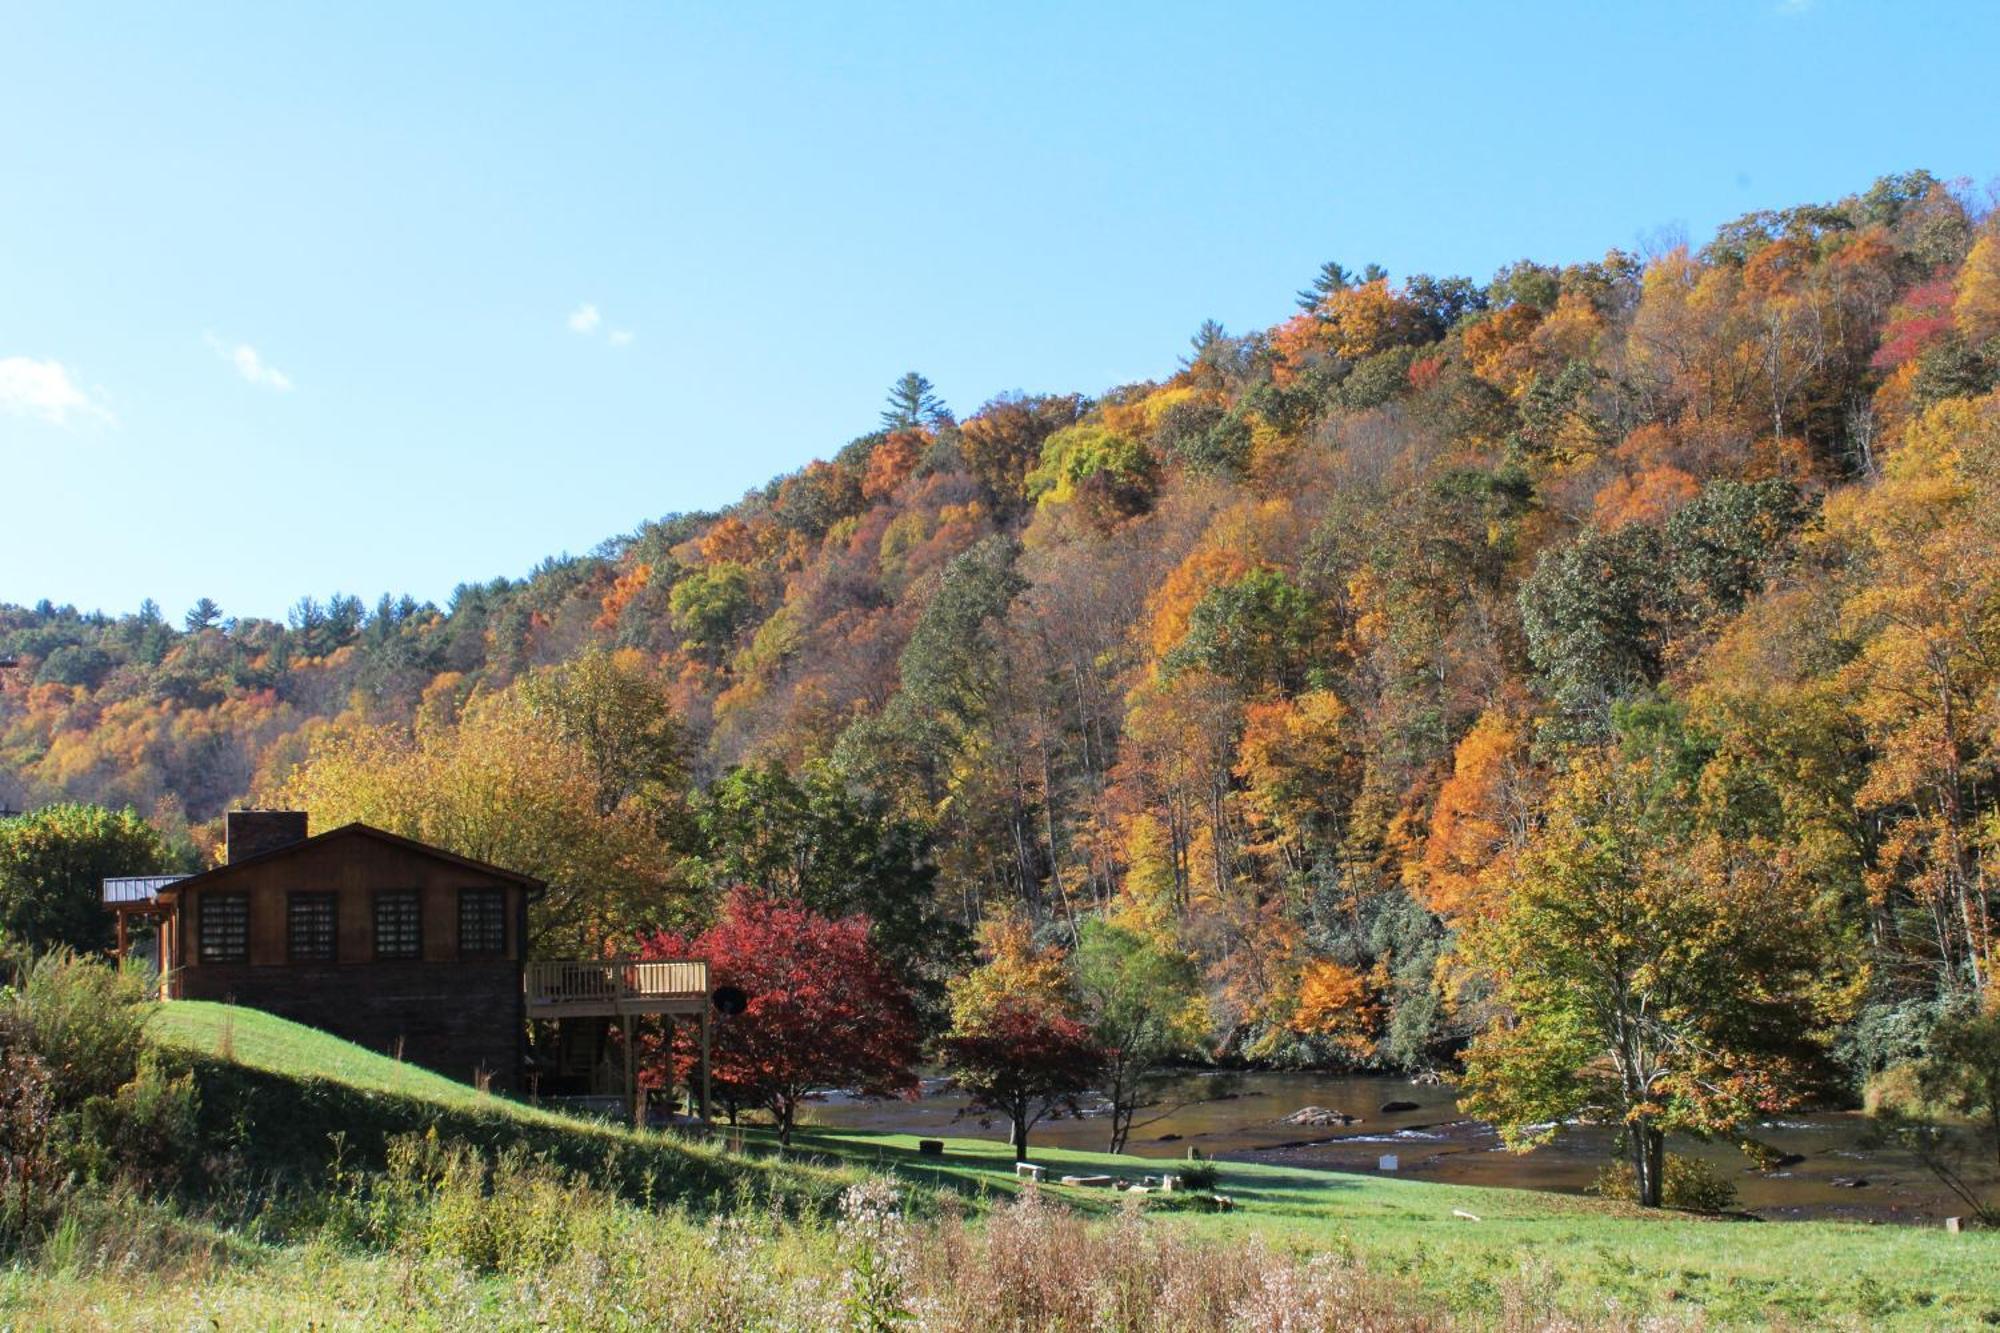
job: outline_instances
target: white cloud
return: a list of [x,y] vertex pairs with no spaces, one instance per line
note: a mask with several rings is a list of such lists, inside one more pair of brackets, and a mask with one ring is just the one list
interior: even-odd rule
[[636,333],[631,330],[606,326],[602,312],[596,304],[587,302],[580,305],[567,316],[566,325],[573,333],[586,337],[595,337],[601,329],[609,346],[620,348],[630,346],[636,339]]
[[0,358],[0,412],[38,418],[58,427],[68,426],[75,418],[93,418],[109,423],[116,421],[113,415],[74,383],[65,367],[59,361],[17,357]]
[[206,340],[217,353],[232,364],[241,378],[250,383],[282,393],[291,391],[294,386],[290,376],[265,361],[253,346],[243,343],[230,344],[210,333]]

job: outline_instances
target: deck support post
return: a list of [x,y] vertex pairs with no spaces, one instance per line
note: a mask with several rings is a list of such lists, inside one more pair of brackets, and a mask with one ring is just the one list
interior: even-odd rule
[[121,966],[125,963],[128,951],[128,913],[122,909],[115,912],[116,920],[116,959]]
[[643,1128],[645,1119],[643,1106],[638,1089],[633,1017],[629,1012],[622,1016],[625,1072],[625,1086],[628,1110],[635,1128]]
[[701,1122],[705,1127],[711,1125],[711,1019],[710,1006],[704,1003],[700,1018],[700,1092],[699,1111]]

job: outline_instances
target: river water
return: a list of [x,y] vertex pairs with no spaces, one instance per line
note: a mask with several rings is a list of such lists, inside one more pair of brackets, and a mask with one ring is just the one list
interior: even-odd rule
[[[1176,1084],[1173,1098],[1187,1103],[1142,1113],[1126,1150],[1137,1155],[1180,1159],[1191,1146],[1212,1157],[1374,1173],[1392,1153],[1402,1177],[1452,1183],[1582,1193],[1611,1158],[1614,1134],[1601,1126],[1564,1126],[1551,1144],[1526,1155],[1507,1152],[1491,1127],[1462,1115],[1449,1085],[1414,1085],[1396,1078],[1259,1072],[1237,1075],[1194,1075]],[[1907,1153],[1865,1146],[1866,1118],[1857,1112],[1814,1112],[1775,1117],[1752,1130],[1754,1138],[1799,1161],[1762,1172],[1734,1145],[1670,1138],[1669,1152],[1703,1157],[1735,1181],[1742,1209],[1769,1218],[1842,1218],[1856,1221],[1930,1223],[1965,1210]],[[816,1125],[873,1131],[1006,1139],[1006,1121],[960,1116],[965,1102],[940,1081],[930,1080],[916,1101],[862,1101],[835,1094],[812,1104],[804,1118]],[[1102,1151],[1108,1147],[1109,1118],[1089,1115],[1044,1121],[1031,1134],[1032,1143]],[[1283,1123],[1283,1117],[1311,1105],[1361,1117],[1346,1127],[1308,1128]],[[1392,1102],[1414,1103],[1414,1110],[1383,1111]]]

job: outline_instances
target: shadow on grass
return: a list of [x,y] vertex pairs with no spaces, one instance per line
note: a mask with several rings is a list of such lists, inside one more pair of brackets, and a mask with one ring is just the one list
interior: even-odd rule
[[[847,1169],[889,1168],[900,1178],[940,1193],[948,1192],[972,1199],[1018,1192],[1020,1183],[1011,1170],[1011,1157],[956,1154],[941,1157],[922,1153],[914,1147],[883,1141],[864,1134],[827,1134],[796,1130],[789,1152]],[[745,1138],[774,1153],[779,1151],[773,1130],[745,1129]]]
[[1368,1183],[1367,1178],[1349,1173],[1318,1172],[1308,1173],[1262,1174],[1251,1176],[1232,1176],[1226,1163],[1222,1164],[1221,1179],[1230,1192],[1247,1197],[1266,1196],[1276,1198],[1325,1193],[1357,1189]]
[[[891,1168],[901,1177],[934,1189],[972,1197],[1016,1194],[1021,1186],[1008,1145],[995,1142],[990,1150],[966,1149],[964,1140],[948,1140],[944,1155],[925,1154],[908,1142],[908,1136],[878,1135],[864,1131],[819,1132],[795,1130],[793,1150],[818,1154],[852,1166]],[[1117,1208],[1123,1198],[1119,1192],[1095,1187],[1062,1187],[1057,1183],[1063,1174],[1105,1174],[1135,1182],[1145,1175],[1172,1174],[1187,1165],[1174,1159],[1123,1158],[1104,1160],[1108,1155],[1061,1149],[1029,1156],[1048,1173],[1044,1184],[1065,1202],[1089,1213]],[[1316,1204],[1331,1204],[1336,1193],[1355,1190],[1368,1183],[1365,1178],[1334,1173],[1298,1172],[1244,1174],[1222,1162],[1217,1191],[1240,1201],[1303,1209]],[[1167,1206],[1168,1196],[1160,1196],[1152,1202]]]
[[583,1120],[525,1118],[510,1104],[496,1098],[490,1110],[357,1087],[330,1079],[289,1077],[202,1055],[182,1054],[199,1088],[199,1140],[219,1151],[224,1172],[195,1173],[195,1192],[218,1192],[249,1179],[268,1189],[323,1189],[338,1151],[347,1170],[378,1171],[384,1168],[392,1139],[434,1131],[442,1141],[464,1143],[489,1160],[514,1150],[567,1172],[578,1173],[629,1202],[682,1207],[697,1213],[730,1211],[750,1201],[781,1206],[788,1212],[824,1212],[831,1208],[845,1182],[806,1166],[765,1156],[727,1156],[715,1149],[655,1134],[641,1134]]

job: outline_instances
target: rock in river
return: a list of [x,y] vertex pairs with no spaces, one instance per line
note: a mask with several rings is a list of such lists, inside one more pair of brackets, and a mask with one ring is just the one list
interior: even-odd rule
[[1419,1104],[1404,1100],[1394,1100],[1382,1104],[1379,1108],[1382,1114],[1393,1114],[1404,1113],[1420,1109]]
[[1360,1118],[1337,1110],[1316,1106],[1307,1106],[1283,1118],[1281,1123],[1304,1127],[1330,1127],[1343,1126],[1359,1122]]

